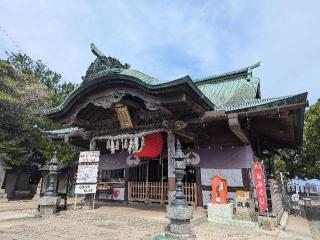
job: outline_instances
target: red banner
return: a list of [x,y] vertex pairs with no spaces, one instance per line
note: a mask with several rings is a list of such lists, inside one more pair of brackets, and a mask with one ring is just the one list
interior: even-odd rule
[[261,162],[253,161],[252,171],[256,189],[257,198],[258,200],[259,212],[265,212],[267,208],[266,187],[265,189],[265,185],[263,168]]

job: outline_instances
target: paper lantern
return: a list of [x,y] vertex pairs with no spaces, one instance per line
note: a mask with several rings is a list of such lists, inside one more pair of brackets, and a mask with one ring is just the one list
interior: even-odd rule
[[152,133],[154,134],[145,135],[144,138],[144,143],[140,150],[138,151],[133,152],[133,155],[137,157],[146,157],[153,158],[158,157],[161,153],[163,149],[163,137],[161,133]]

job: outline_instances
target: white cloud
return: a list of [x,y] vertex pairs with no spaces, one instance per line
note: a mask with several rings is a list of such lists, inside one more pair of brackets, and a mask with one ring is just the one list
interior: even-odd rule
[[[263,65],[255,74],[261,76],[263,96],[267,97],[294,93],[310,90],[310,100],[314,102],[320,87],[317,81],[319,77],[319,32],[317,24],[320,19],[317,13],[319,3],[315,1],[306,3],[291,1],[248,2],[244,1],[111,1],[98,2],[80,1],[75,2],[57,1],[2,1],[0,8],[0,23],[28,54],[35,58],[43,59],[52,68],[62,74],[65,81],[80,82],[80,77],[85,74],[87,67],[94,58],[89,49],[90,42],[94,42],[105,54],[117,57],[121,60],[129,63],[135,68],[160,79],[172,79],[189,74],[194,78],[239,68],[261,60]],[[0,33],[0,43],[2,48],[14,50],[14,46]]]

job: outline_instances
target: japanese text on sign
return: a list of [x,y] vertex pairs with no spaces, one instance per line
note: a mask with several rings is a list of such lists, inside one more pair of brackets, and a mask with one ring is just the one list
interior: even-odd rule
[[96,186],[98,174],[98,169],[100,152],[98,151],[85,151],[80,153],[76,184],[75,193],[78,194],[91,194],[96,192]]
[[78,167],[78,171],[76,183],[96,183],[98,174],[98,164],[94,164],[96,165],[79,165]]
[[80,152],[79,161],[79,163],[90,163],[99,162],[99,160],[100,152],[98,151],[82,151],[84,152]]
[[79,184],[81,185],[76,185],[75,189],[75,193],[80,194],[94,194],[96,191],[96,184]]
[[261,162],[254,161],[252,166],[252,170],[255,184],[257,197],[258,200],[259,212],[265,212],[265,211],[267,208],[266,189],[265,188],[264,174],[263,169]]

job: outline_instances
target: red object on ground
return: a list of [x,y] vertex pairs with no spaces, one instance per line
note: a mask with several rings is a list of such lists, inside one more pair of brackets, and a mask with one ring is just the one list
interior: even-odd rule
[[144,144],[142,148],[138,151],[134,152],[133,155],[137,157],[145,157],[154,158],[159,156],[163,149],[163,137],[161,133],[154,133],[152,134],[151,134],[144,136]]
[[258,201],[259,212],[263,213],[264,212],[266,211],[267,207],[266,191],[265,184],[263,168],[261,162],[253,161],[252,168],[253,176],[256,188],[256,192]]
[[218,175],[212,178],[212,203],[216,204],[214,203],[226,204],[228,203],[227,194],[227,179]]

